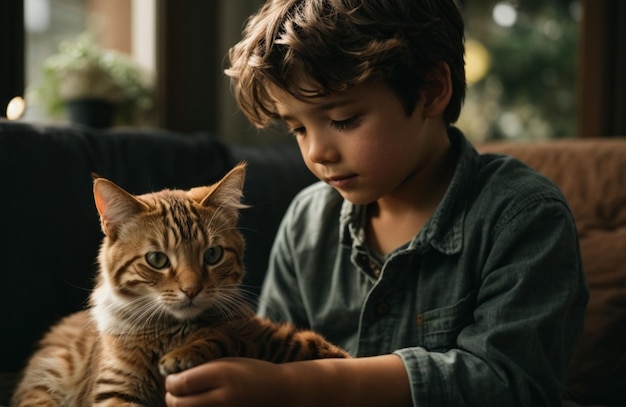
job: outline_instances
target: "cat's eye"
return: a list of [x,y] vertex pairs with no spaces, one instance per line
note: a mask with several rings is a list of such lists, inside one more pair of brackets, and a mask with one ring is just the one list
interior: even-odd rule
[[151,266],[157,269],[162,269],[168,267],[170,263],[167,255],[162,252],[150,252],[145,255],[146,262]]
[[222,258],[223,257],[224,249],[220,246],[215,246],[208,248],[205,252],[203,257],[205,262],[210,265],[214,265],[218,263]]

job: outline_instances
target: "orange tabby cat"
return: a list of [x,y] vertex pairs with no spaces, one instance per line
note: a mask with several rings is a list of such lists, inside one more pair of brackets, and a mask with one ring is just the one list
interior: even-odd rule
[[242,260],[244,239],[236,227],[245,173],[245,165],[240,164],[216,184],[187,191],[168,190],[135,197],[104,178],[94,180],[94,197],[105,235],[98,258],[100,267],[95,288],[90,299],[90,309],[65,318],[42,339],[40,348],[32,357],[14,394],[12,406],[164,406],[164,376],[224,356],[245,356],[277,362],[329,357],[349,357],[346,353],[311,331],[298,331],[289,325],[279,325],[256,317],[237,293],[243,274]]

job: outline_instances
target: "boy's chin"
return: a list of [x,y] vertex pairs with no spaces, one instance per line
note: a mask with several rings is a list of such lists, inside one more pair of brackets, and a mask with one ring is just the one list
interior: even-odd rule
[[336,191],[347,201],[348,201],[354,205],[368,205],[376,202],[377,199],[368,194],[368,195],[352,191],[342,191],[341,189],[335,188]]

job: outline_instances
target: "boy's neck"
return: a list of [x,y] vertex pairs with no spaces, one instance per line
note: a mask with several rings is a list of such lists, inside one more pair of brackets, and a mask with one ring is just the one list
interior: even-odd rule
[[368,210],[367,237],[369,248],[382,254],[387,254],[409,241],[419,232],[438,206],[446,192],[454,174],[458,157],[458,152],[448,144],[440,153],[431,166],[416,174],[406,181],[401,190],[392,195],[383,197],[377,201],[369,205]]

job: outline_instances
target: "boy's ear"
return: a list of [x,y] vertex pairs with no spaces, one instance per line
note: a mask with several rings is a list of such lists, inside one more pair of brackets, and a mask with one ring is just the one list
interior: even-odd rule
[[430,73],[426,75],[426,80],[425,85],[422,91],[422,96],[424,99],[424,109],[423,113],[426,118],[432,118],[442,114],[448,105],[452,95],[452,85],[450,67],[445,63],[441,63],[438,67],[434,68]]

